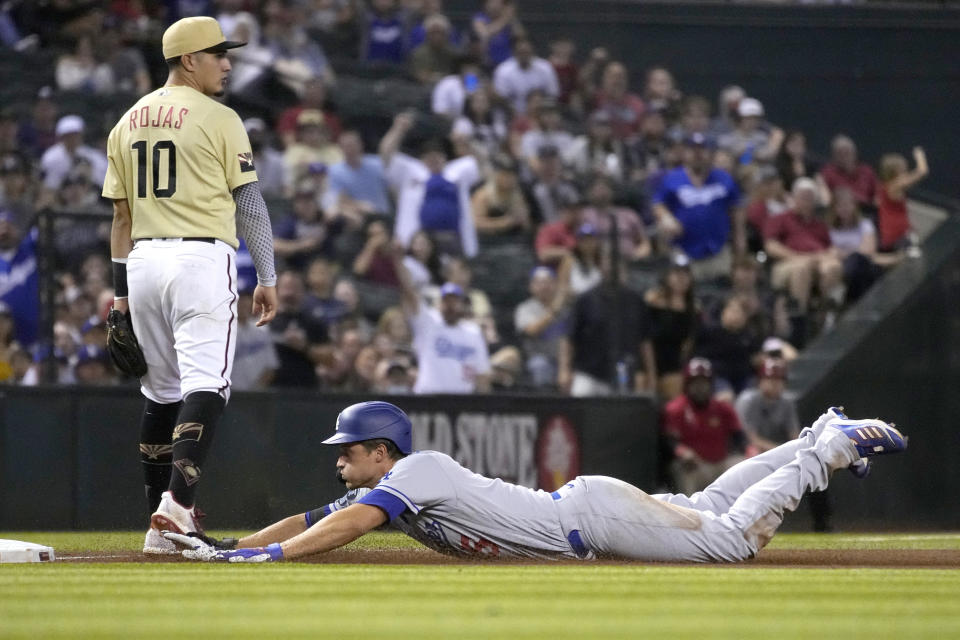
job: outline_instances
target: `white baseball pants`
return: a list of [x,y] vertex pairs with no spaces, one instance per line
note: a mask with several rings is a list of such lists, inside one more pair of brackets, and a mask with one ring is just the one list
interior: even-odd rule
[[128,299],[134,330],[144,352],[149,371],[141,380],[141,392],[149,399],[162,404],[175,403],[193,391],[214,391],[228,399],[237,332],[236,309],[237,294],[236,255],[233,247],[223,242],[186,241],[177,238],[138,240],[128,258]]
[[799,438],[734,466],[703,491],[689,496],[674,494],[650,495],[627,483],[605,476],[581,476],[559,490],[558,504],[565,536],[576,528],[585,547],[594,555],[654,561],[691,562],[741,561],[752,557],[767,544],[781,523],[785,510],[794,510],[807,490],[824,490],[833,471],[847,467],[860,457],[846,436],[828,428],[819,438],[813,430],[806,429]]

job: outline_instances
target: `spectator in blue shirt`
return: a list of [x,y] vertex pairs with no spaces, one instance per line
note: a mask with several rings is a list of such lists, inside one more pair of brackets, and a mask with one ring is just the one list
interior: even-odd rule
[[33,345],[37,337],[40,310],[38,265],[36,252],[37,232],[35,228],[31,229],[22,237],[17,227],[13,215],[6,211],[0,211],[0,300],[9,307],[16,329],[15,336],[19,343],[26,346]]
[[292,202],[292,215],[280,220],[273,228],[274,236],[274,251],[277,258],[290,268],[302,270],[313,257],[320,255],[333,255],[333,240],[336,233],[340,231],[343,225],[338,222],[328,224],[319,205],[312,185],[307,179],[298,184]]
[[386,180],[381,159],[377,155],[365,154],[361,134],[355,130],[345,130],[337,140],[345,160],[334,165],[329,169],[326,192],[323,197],[324,210],[338,212],[347,218],[362,223],[364,217],[370,214],[392,215],[392,208],[388,194]]
[[475,14],[472,21],[473,34],[477,41],[482,52],[491,68],[495,67],[513,56],[513,38],[522,33],[523,29],[516,17],[516,8],[512,0],[485,0],[483,10]]
[[[440,16],[446,18],[442,0],[422,0],[420,7],[408,16],[410,25],[407,37],[407,44],[408,50],[412,51],[420,45],[424,43],[427,38],[427,30],[426,23],[432,16]],[[447,34],[449,44],[453,47],[459,49],[461,45],[461,32],[451,26]]]
[[367,61],[374,61],[400,64],[404,62],[406,56],[405,37],[405,26],[398,11],[396,0],[372,0],[369,13],[367,17],[367,25],[363,43],[362,58]]
[[733,247],[739,255],[745,248],[745,232],[743,211],[740,205],[740,191],[732,176],[724,170],[713,168],[712,161],[714,148],[711,140],[701,133],[692,133],[685,141],[682,165],[666,174],[653,199],[653,211],[661,235],[689,257],[694,278],[699,281],[710,280],[730,274],[732,257],[728,241],[732,233]]

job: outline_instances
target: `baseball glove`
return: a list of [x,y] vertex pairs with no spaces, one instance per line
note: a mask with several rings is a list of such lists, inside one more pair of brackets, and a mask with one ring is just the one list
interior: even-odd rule
[[111,309],[107,318],[107,349],[114,364],[121,372],[139,379],[147,373],[147,366],[143,352],[133,331],[129,313],[123,313],[115,309]]

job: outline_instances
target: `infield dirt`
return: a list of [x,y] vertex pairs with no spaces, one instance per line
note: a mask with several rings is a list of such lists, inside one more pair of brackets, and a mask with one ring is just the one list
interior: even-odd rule
[[[960,549],[767,549],[753,559],[742,563],[712,564],[708,566],[787,568],[792,567],[845,567],[926,568],[951,569],[960,568]],[[461,558],[443,555],[427,549],[339,549],[324,554],[303,559],[296,562],[308,564],[425,565],[466,564],[495,564],[528,565],[585,564],[578,560],[545,561]],[[58,556],[58,562],[81,563],[170,563],[193,562],[178,556],[149,556],[137,551],[75,551]],[[672,566],[673,563],[656,563],[620,560],[597,560],[592,564],[613,565],[643,565]]]

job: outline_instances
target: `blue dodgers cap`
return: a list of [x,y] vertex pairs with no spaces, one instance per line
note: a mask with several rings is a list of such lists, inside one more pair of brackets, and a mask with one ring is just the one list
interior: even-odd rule
[[440,290],[441,297],[449,295],[455,295],[459,297],[464,297],[464,293],[462,288],[458,285],[452,282],[448,282],[443,284]]
[[391,440],[403,453],[408,454],[412,452],[412,427],[409,417],[398,407],[390,403],[381,401],[372,401],[354,404],[346,408],[338,415],[335,434],[321,443],[332,445],[347,444],[382,438]]
[[683,141],[685,145],[692,146],[697,146],[709,148],[715,148],[715,141],[709,136],[700,132],[694,132],[685,136]]

